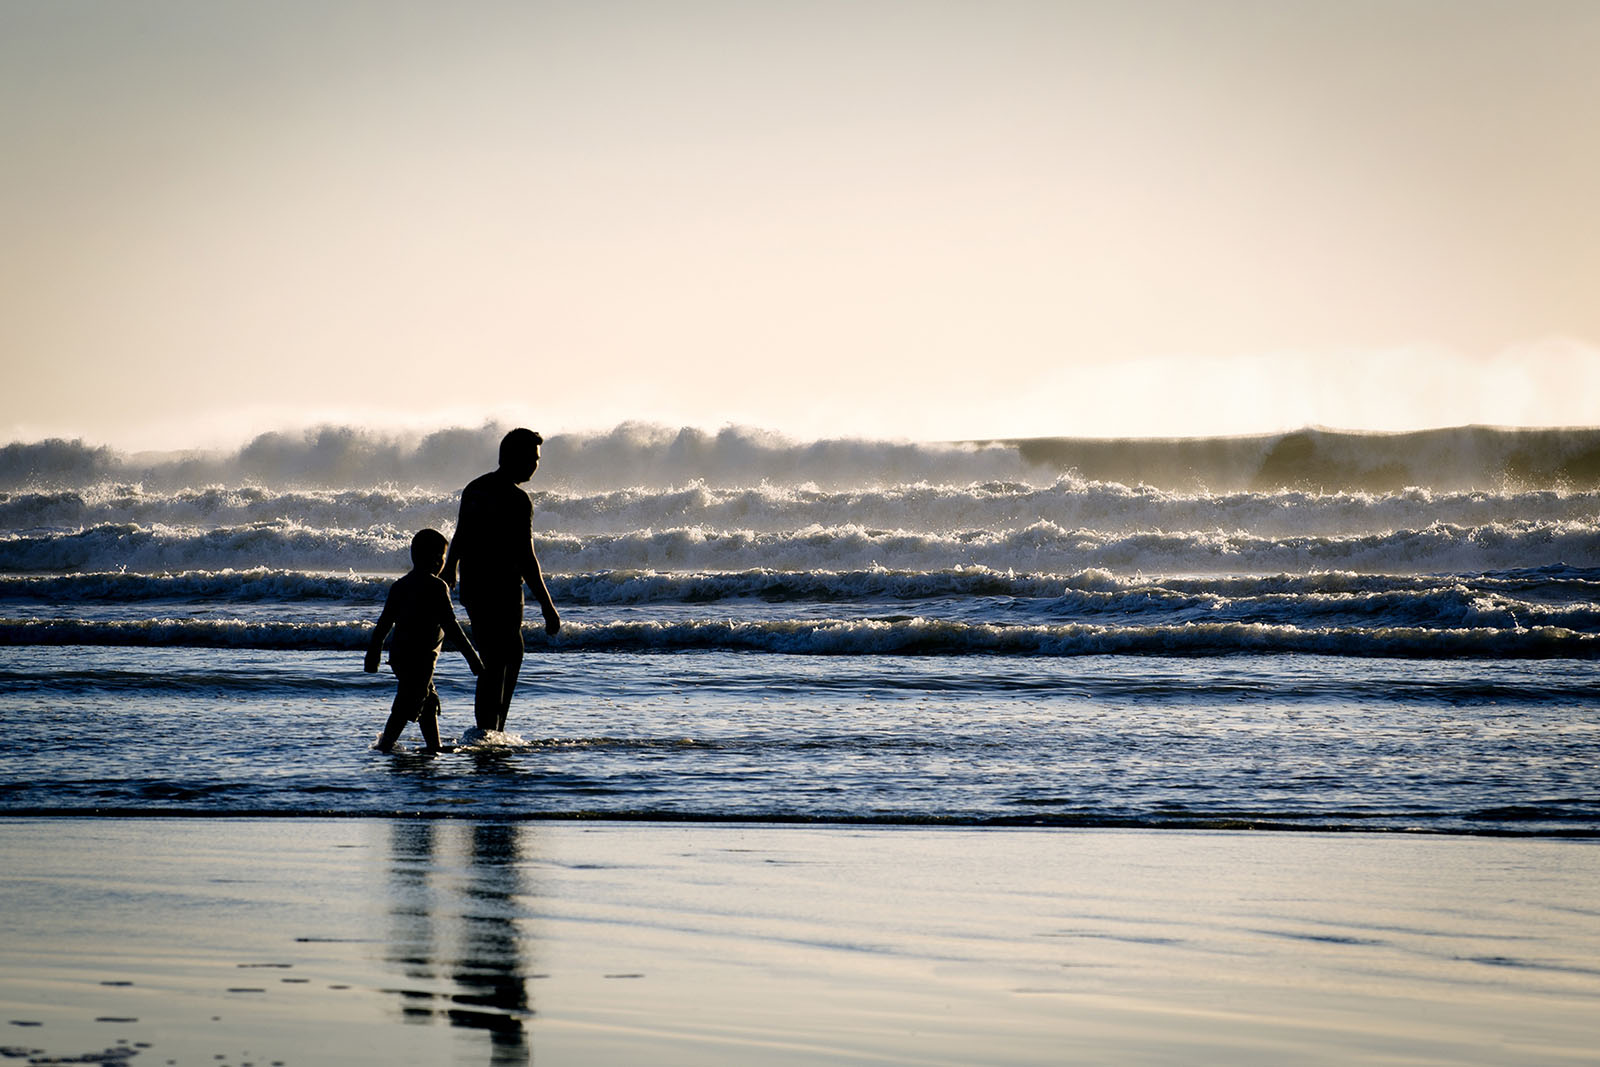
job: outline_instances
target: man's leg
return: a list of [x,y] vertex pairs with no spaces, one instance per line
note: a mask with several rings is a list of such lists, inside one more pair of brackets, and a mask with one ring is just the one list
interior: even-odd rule
[[507,664],[504,669],[502,691],[502,698],[498,712],[496,729],[504,733],[510,704],[519,679],[522,656],[520,650],[514,659]]
[[520,673],[521,653],[517,651],[507,655],[504,648],[498,650],[494,659],[488,653],[479,651],[485,663],[476,681],[474,709],[476,723],[481,729],[504,731],[508,711]]
[[480,729],[504,731],[510,703],[517,684],[524,650],[521,632],[521,600],[514,603],[492,605],[466,604],[474,643],[483,661],[483,668],[477,678],[474,706],[476,724]]
[[[498,658],[493,658],[480,645],[480,654],[483,659],[483,667],[476,679],[474,706],[475,723],[478,728],[486,731],[495,730],[500,707],[502,703],[504,667]],[[477,627],[473,635],[477,636]]]

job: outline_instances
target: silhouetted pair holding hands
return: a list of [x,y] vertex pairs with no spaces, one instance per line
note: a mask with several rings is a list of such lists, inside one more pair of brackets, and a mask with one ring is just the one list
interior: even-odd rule
[[[432,683],[433,670],[445,635],[458,645],[477,676],[474,710],[478,729],[503,732],[525,650],[522,635],[525,584],[539,602],[548,635],[559,633],[561,621],[544,581],[532,540],[532,501],[521,487],[537,471],[543,439],[538,433],[520,427],[507,433],[500,443],[498,468],[470,482],[463,491],[455,536],[444,553],[444,536],[433,530],[420,531],[412,543],[413,570],[394,583],[367,650],[365,670],[376,672],[384,636],[394,628],[389,660],[398,680],[395,702],[377,748],[388,752],[408,721],[418,721],[430,752],[439,750],[438,699]],[[476,648],[461,631],[450,605],[448,589],[459,582],[459,598],[468,615]]]

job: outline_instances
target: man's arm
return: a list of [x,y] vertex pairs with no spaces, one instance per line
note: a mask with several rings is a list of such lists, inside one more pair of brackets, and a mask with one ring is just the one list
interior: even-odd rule
[[528,559],[528,567],[524,575],[526,583],[540,604],[547,634],[553,636],[560,631],[561,620],[543,578],[540,566],[530,540]]
[[547,634],[553,636],[559,632],[561,621],[558,613],[545,583],[533,543],[532,532],[533,508],[530,500],[527,506],[527,527],[526,552],[518,568],[526,584],[540,604]]
[[457,574],[460,557],[460,549],[463,539],[463,527],[459,514],[455,536],[450,541],[445,561],[440,576],[448,588],[453,588],[457,583]]
[[444,629],[446,635],[461,652],[466,660],[473,675],[479,675],[484,667],[480,656],[457,621],[452,615]]
[[458,510],[458,518],[454,535],[450,540],[444,565],[440,576],[448,588],[453,588],[458,582],[458,568],[463,548],[471,536],[468,518],[468,492],[464,488]]

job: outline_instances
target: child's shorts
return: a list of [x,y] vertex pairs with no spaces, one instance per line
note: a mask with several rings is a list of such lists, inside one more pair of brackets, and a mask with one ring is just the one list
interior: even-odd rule
[[396,664],[391,660],[390,666],[397,679],[397,687],[393,707],[394,711],[402,711],[409,722],[417,722],[424,715],[438,717],[442,706],[432,679],[434,665],[431,661],[418,666]]

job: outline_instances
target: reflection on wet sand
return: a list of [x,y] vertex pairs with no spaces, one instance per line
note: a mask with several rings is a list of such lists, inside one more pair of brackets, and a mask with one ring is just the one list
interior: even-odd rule
[[427,1024],[444,1020],[454,1026],[483,1031],[488,1036],[490,1064],[526,1063],[532,1061],[527,1022],[534,1013],[528,993],[523,941],[516,922],[519,897],[525,893],[520,866],[522,826],[501,823],[447,824],[424,821],[395,821],[390,834],[389,894],[392,931],[384,956],[408,981],[404,987],[388,990],[400,998],[402,1018],[409,1023]]

